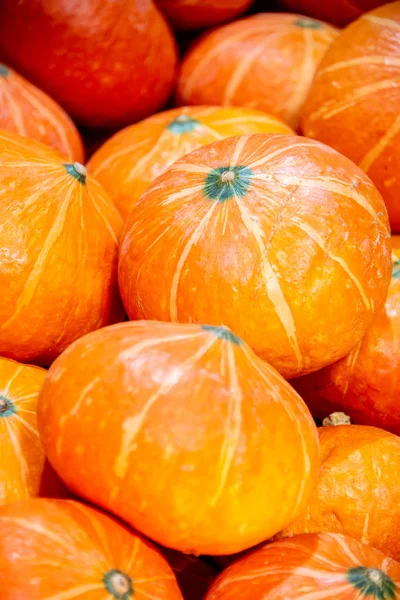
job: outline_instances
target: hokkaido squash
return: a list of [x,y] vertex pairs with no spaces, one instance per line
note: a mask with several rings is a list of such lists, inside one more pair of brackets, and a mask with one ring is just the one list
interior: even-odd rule
[[182,600],[175,577],[167,562],[156,548],[110,517],[93,508],[71,500],[56,500],[34,499],[17,503],[9,507],[0,508],[0,580],[3,586],[2,600],[22,599],[43,600],[53,599],[84,600],[145,600],[149,598],[156,600]]
[[[347,535],[380,550],[396,560],[400,560],[400,481],[396,475],[400,469],[400,438],[379,428],[359,425],[337,425],[318,428],[321,447],[321,464],[317,483],[306,509],[285,531],[281,532],[280,537],[308,533],[329,532]],[[340,423],[340,419],[332,422]]]
[[371,10],[377,7],[387,3],[387,0],[304,0],[282,0],[282,2],[288,9],[326,21],[333,23],[339,26],[343,26],[356,19],[363,13]]
[[331,46],[317,72],[304,107],[302,125],[305,135],[326,143],[351,159],[368,174],[381,193],[388,209],[392,231],[400,231],[400,160],[398,150],[400,142],[400,34],[400,2],[396,1],[365,14],[345,29]]
[[82,141],[78,132],[72,121],[62,108],[46,94],[4,64],[0,64],[0,129],[7,130],[52,146],[67,158],[76,161],[82,162],[84,158],[84,153]]
[[285,377],[294,377],[323,367],[348,354],[362,336],[385,301],[391,273],[390,237],[385,207],[379,194],[368,178],[350,161],[326,146],[298,136],[256,134],[219,141],[190,153],[173,165],[150,186],[131,212],[121,245],[119,267],[119,281],[123,300],[130,318],[205,323],[228,326]]
[[336,411],[342,411],[349,415],[353,423],[378,426],[400,436],[400,406],[399,402],[400,384],[400,236],[394,236],[392,240],[393,248],[392,258],[393,262],[391,283],[385,306],[365,335],[348,356],[333,364],[310,375],[293,380],[292,384],[306,402],[314,416],[321,419]]
[[44,449],[40,440],[36,420],[36,406],[40,388],[46,375],[46,370],[30,365],[24,365],[8,359],[0,357],[0,482],[0,505],[9,504],[15,501],[40,495],[51,496],[64,496],[69,494],[45,459]]
[[26,362],[47,365],[74,340],[87,332],[124,317],[117,284],[117,266],[118,238],[122,223],[117,211],[104,191],[96,181],[86,177],[85,168],[79,163],[67,163],[57,152],[37,142],[9,133],[0,132],[0,355]]
[[222,554],[240,551],[268,538],[301,513],[314,484],[319,461],[316,427],[306,407],[290,385],[270,366],[256,357],[247,345],[228,329],[220,327],[142,321],[119,324],[94,332],[72,344],[52,365],[41,390],[38,411],[39,428],[51,464],[72,491],[112,512],[158,543],[190,554]]
[[299,535],[289,540],[284,540],[268,544],[235,563],[222,573],[213,585],[205,600],[327,600],[398,600],[400,596],[400,564],[376,550],[349,537],[327,533]]
[[156,3],[165,14],[175,28],[183,30],[208,27],[237,16],[245,11],[253,2],[253,0],[158,0]]
[[89,172],[102,184],[113,200],[123,217],[127,218],[134,205],[153,180],[177,160],[191,151],[220,139],[242,134],[259,133],[293,133],[289,127],[277,118],[253,109],[210,107],[186,107],[171,110],[155,115],[137,124],[120,131],[110,139],[96,152],[87,165]]
[[282,119],[294,128],[298,127],[301,110],[316,68],[338,33],[336,29],[324,23],[293,14],[257,14],[224,26],[205,34],[189,51],[183,61],[178,82],[178,100],[180,104],[214,104],[244,106],[261,109]]
[[61,104],[80,123],[93,127],[117,127],[129,124],[156,112],[166,101],[172,89],[177,61],[176,44],[166,22],[151,0],[115,0],[108,2],[101,0],[70,1],[50,0],[26,0],[19,2],[12,0],[2,0],[0,4],[0,55],[2,59],[27,77]]
[[162,549],[162,552],[167,559],[176,577],[182,593],[184,600],[203,600],[205,595],[217,573],[213,566],[200,558],[181,553],[170,549]]

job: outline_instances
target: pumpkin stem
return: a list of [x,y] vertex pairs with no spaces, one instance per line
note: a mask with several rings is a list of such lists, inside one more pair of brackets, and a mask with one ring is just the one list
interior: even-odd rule
[[110,592],[116,599],[121,600],[130,600],[134,592],[132,579],[125,573],[116,569],[114,569],[105,574],[103,581],[108,592]]
[[323,426],[325,427],[330,426],[347,425],[351,424],[351,421],[349,416],[342,412],[335,412],[331,414],[328,417],[323,420]]
[[8,407],[8,403],[6,399],[4,397],[0,397],[0,412],[4,412],[6,411]]

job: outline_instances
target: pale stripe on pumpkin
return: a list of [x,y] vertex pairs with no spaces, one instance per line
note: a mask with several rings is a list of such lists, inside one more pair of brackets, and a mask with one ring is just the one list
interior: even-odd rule
[[[393,139],[400,131],[400,114],[394,120],[391,126],[387,130],[381,138],[377,141],[375,145],[371,147],[367,153],[359,163],[360,168],[364,171],[367,172],[373,164],[381,155],[386,149]],[[400,58],[399,60],[399,66],[400,64]]]

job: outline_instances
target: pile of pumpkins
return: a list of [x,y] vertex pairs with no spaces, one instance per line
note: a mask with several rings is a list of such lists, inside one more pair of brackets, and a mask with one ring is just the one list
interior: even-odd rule
[[400,42],[400,2],[287,0],[270,12],[249,0],[23,0],[1,0],[0,11],[0,315],[0,600],[323,600],[400,599],[400,234]]

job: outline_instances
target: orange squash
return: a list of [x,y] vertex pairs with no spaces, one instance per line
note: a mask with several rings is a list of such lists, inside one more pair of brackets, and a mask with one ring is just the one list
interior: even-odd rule
[[0,313],[0,355],[35,364],[48,364],[74,340],[87,332],[124,317],[117,284],[118,237],[122,224],[116,209],[99,184],[86,176],[85,168],[79,163],[66,163],[58,153],[39,143],[10,133],[0,132],[0,288],[1,292]]
[[205,34],[184,58],[178,82],[178,100],[180,104],[214,104],[244,106],[261,109],[282,119],[294,128],[298,127],[301,110],[315,71],[329,46],[338,35],[337,30],[329,25],[294,14],[257,14],[224,26]]
[[119,281],[123,300],[130,318],[205,323],[228,326],[285,377],[294,377],[323,367],[346,355],[361,338],[386,299],[391,271],[390,235],[384,203],[369,179],[350,161],[324,145],[297,136],[255,134],[220,141],[195,151],[178,161],[154,182],[132,210],[121,245],[119,267]]
[[245,11],[253,2],[253,0],[158,0],[156,3],[165,14],[175,28],[181,30],[205,28],[227,20],[237,16]]
[[57,599],[80,600],[148,600],[182,600],[175,577],[167,562],[156,548],[110,517],[95,509],[74,501],[34,499],[17,503],[9,507],[0,508],[0,581],[4,587],[1,596],[2,600],[22,599],[39,600]]
[[303,535],[266,545],[235,563],[222,573],[213,585],[205,600],[390,600],[398,600],[400,596],[400,564],[376,550],[349,537],[327,533]]
[[305,533],[331,532],[347,535],[380,550],[396,560],[400,560],[400,539],[398,534],[400,527],[400,482],[397,474],[400,469],[400,438],[379,428],[359,425],[343,425],[339,425],[318,428],[321,447],[321,464],[317,483],[306,509],[280,536],[290,536]]
[[306,504],[314,483],[319,462],[316,427],[307,409],[293,389],[275,370],[255,356],[247,346],[227,328],[143,321],[119,324],[94,332],[72,344],[53,364],[41,390],[38,411],[39,428],[51,464],[73,492],[112,512],[158,543],[191,554],[222,554],[240,551],[268,538],[294,519]]
[[177,54],[175,41],[166,22],[151,0],[115,0],[108,2],[101,0],[68,1],[52,0],[26,0],[22,3],[14,0],[2,0],[0,4],[0,55],[5,62],[11,65],[55,99],[80,123],[93,127],[120,127],[141,119],[157,111],[166,101],[173,87],[177,62]]
[[88,163],[88,171],[102,184],[113,200],[123,217],[127,217],[138,199],[151,183],[158,176],[177,160],[191,151],[220,139],[237,135],[255,133],[294,133],[288,126],[278,119],[253,109],[210,107],[186,107],[171,110],[155,115],[114,135],[97,151]]
[[368,174],[381,193],[388,209],[392,231],[400,231],[400,162],[398,150],[400,142],[400,117],[399,113],[400,99],[400,2],[396,1],[365,14],[345,29],[331,46],[317,72],[303,111],[302,124],[304,134],[328,144],[354,161]]
[[200,558],[185,554],[169,549],[162,548],[162,552],[167,559],[176,577],[182,593],[184,600],[203,600],[205,595],[217,573],[213,566]]
[[81,163],[84,159],[84,151],[82,141],[79,133],[72,121],[62,108],[46,94],[4,64],[0,64],[0,129],[7,130],[52,146],[67,158]]
[[333,23],[339,26],[343,26],[356,19],[363,13],[371,10],[377,7],[387,3],[387,0],[312,0],[282,0],[282,2],[288,9],[326,21]]
[[391,239],[394,246],[392,256],[393,263],[392,276],[388,297],[384,308],[379,314],[365,335],[348,356],[333,364],[310,375],[293,380],[292,384],[306,402],[314,416],[321,419],[336,411],[343,411],[350,416],[352,423],[378,426],[400,435],[400,407],[399,403],[400,381],[400,235]]

